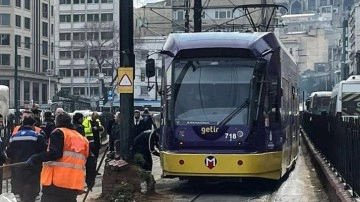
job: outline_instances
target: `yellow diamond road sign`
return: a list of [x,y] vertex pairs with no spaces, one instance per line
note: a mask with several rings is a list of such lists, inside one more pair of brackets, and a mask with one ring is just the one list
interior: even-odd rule
[[119,93],[133,93],[133,67],[121,67],[119,68],[118,69],[118,83],[117,88]]

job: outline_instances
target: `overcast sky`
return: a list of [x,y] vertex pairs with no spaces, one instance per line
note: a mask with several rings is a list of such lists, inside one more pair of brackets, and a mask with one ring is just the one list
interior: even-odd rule
[[151,3],[160,1],[162,0],[134,0],[134,7],[140,7],[146,4],[147,3]]

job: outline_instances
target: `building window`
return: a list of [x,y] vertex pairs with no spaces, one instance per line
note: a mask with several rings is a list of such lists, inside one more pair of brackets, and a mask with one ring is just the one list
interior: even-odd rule
[[43,18],[46,18],[47,20],[48,16],[48,4],[42,3],[42,14]]
[[48,56],[48,50],[49,46],[48,48],[48,42],[46,41],[42,41],[42,55],[44,56]]
[[174,20],[185,20],[185,12],[182,10],[178,10],[174,12]]
[[48,60],[42,60],[42,69],[44,73],[46,73],[48,69]]
[[22,8],[21,7],[21,1],[23,0],[16,0],[16,7]]
[[54,61],[51,61],[51,69],[54,69]]
[[113,14],[111,13],[103,13],[105,14],[101,14],[101,21],[113,21]]
[[91,93],[89,94],[94,95],[98,95],[99,94],[99,90],[98,87],[91,87],[90,89]]
[[4,85],[9,87],[10,85],[10,81],[8,80],[0,80],[0,85]]
[[98,22],[99,20],[99,14],[87,14],[87,21],[90,22]]
[[31,58],[27,56],[25,56],[24,59],[24,67],[26,68],[30,68],[31,60]]
[[[48,94],[47,96],[48,92],[48,85],[46,84],[42,84],[42,103],[47,103],[47,102]],[[50,101],[50,98],[49,99]]]
[[60,59],[71,59],[71,51],[60,51]]
[[148,90],[147,86],[141,86],[140,89],[140,94],[143,95],[148,95]]
[[102,73],[103,73],[108,76],[112,76],[113,74],[113,69],[111,68],[104,68],[102,69]]
[[22,58],[21,55],[17,55],[17,66],[20,67],[21,67],[21,62]]
[[44,37],[48,37],[48,23],[44,22],[42,22],[42,36]]
[[55,16],[54,15],[54,6],[51,6],[51,17]]
[[31,45],[30,38],[29,37],[25,37],[24,42],[25,40],[24,44],[25,42],[25,48],[30,49],[30,43]]
[[99,3],[99,0],[87,0],[88,3]]
[[10,45],[10,34],[0,34],[0,45]]
[[16,16],[16,21],[15,25],[18,27],[21,27],[21,16],[17,15]]
[[10,65],[10,54],[0,54],[0,65]]
[[60,40],[71,40],[71,33],[60,33]]
[[25,23],[24,27],[27,29],[30,29],[31,27],[31,25],[30,18],[25,17]]
[[99,33],[95,32],[88,32],[87,35],[87,40],[90,40],[95,41],[99,39]]
[[101,0],[101,3],[113,3],[113,0]]
[[85,22],[85,14],[74,14],[73,17],[73,22]]
[[51,54],[55,53],[54,52],[54,43],[51,43]]
[[10,14],[0,14],[0,25],[5,26],[10,26]]
[[85,57],[85,53],[82,51],[73,51],[73,57],[74,59],[77,58],[75,59],[84,58]]
[[231,19],[232,17],[232,12],[230,11],[215,11],[215,18],[218,19]]
[[39,101],[39,83],[33,82],[33,99],[34,103],[38,103]]
[[85,95],[85,88],[83,87],[74,87],[73,90],[73,94],[76,95]]
[[74,42],[75,40],[78,41],[86,40],[85,33],[73,33],[73,38]]
[[15,39],[17,42],[17,46],[20,47],[21,47],[21,36],[19,35],[15,35]]
[[31,1],[33,0],[24,0],[25,2],[25,7],[24,5],[25,9],[30,10],[31,8]]
[[10,6],[10,0],[0,0],[0,5],[3,5]]
[[85,70],[78,69],[74,69],[73,72],[73,76],[76,77],[84,77],[85,75]]
[[97,76],[99,72],[99,70],[97,69],[91,69],[90,72],[90,76]]
[[60,69],[59,71],[59,75],[62,77],[71,77],[71,70],[69,69]]
[[73,4],[85,4],[85,0],[74,0]]
[[51,34],[53,37],[54,33],[54,24],[51,24]]
[[24,101],[30,101],[30,82],[28,81],[24,81]]
[[71,0],[60,0],[60,4],[71,4]]
[[71,22],[71,15],[60,15],[60,22]]
[[101,39],[104,40],[109,40],[113,39],[113,32],[101,32]]

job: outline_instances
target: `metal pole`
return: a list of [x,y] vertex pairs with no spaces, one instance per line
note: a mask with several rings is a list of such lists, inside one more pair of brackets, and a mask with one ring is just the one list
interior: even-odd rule
[[190,29],[189,24],[190,24],[189,15],[189,8],[190,4],[189,0],[185,0],[185,5],[186,9],[185,14],[185,29],[186,27],[185,32],[188,33],[189,31],[189,27]]
[[157,79],[158,75],[157,73],[158,69],[156,67],[155,81],[155,100],[158,100],[158,83]]
[[19,119],[19,114],[18,97],[19,88],[18,83],[18,64],[17,60],[18,54],[18,44],[17,37],[15,37],[15,54],[14,77],[14,99],[15,117],[15,124],[18,125]]
[[202,13],[202,0],[195,0],[194,3],[194,32],[201,32],[202,30],[202,21],[201,17]]
[[[120,68],[134,68],[135,66],[134,46],[133,39],[133,0],[121,0],[120,3],[120,42]],[[132,133],[134,125],[134,93],[120,93],[120,117],[122,121],[120,122],[121,134],[120,141],[121,157],[126,161],[132,161],[133,157],[133,151],[134,137]],[[134,77],[136,75],[133,73]]]
[[89,61],[90,57],[89,52],[89,48],[87,45],[87,62],[86,62],[88,74],[88,95],[90,100],[91,98],[91,91],[90,78],[91,80],[90,71],[90,59]]
[[48,104],[50,104],[50,100],[51,96],[50,97],[51,91],[51,87],[50,89],[51,83],[51,79],[49,74],[48,87]]

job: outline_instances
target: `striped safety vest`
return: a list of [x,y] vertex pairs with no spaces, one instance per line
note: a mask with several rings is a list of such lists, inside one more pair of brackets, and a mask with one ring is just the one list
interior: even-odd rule
[[22,130],[18,131],[11,136],[9,140],[10,144],[11,142],[20,141],[37,141],[38,139],[39,133],[36,132],[32,130],[28,129],[24,130]]
[[43,162],[43,168],[41,174],[41,184],[44,186],[49,186],[52,184],[58,187],[69,189],[76,190],[84,191],[85,183],[85,166],[89,153],[89,143],[87,139],[74,130],[69,129],[65,128],[56,128],[62,131],[64,135],[64,143],[63,156],[59,159],[55,161]]
[[[19,130],[21,126],[16,126],[13,130],[12,135],[16,134]],[[40,133],[38,134],[42,133],[42,129],[40,128],[35,126],[35,132]]]

